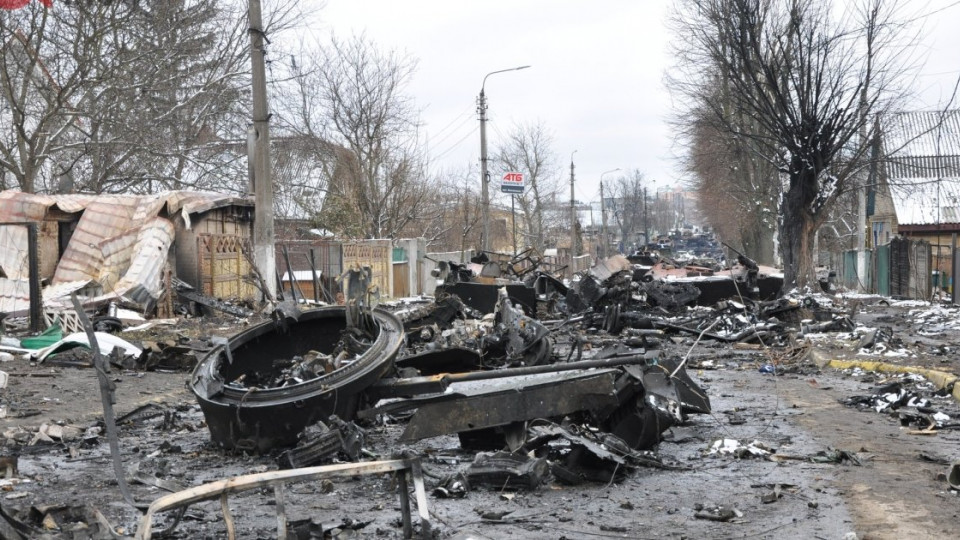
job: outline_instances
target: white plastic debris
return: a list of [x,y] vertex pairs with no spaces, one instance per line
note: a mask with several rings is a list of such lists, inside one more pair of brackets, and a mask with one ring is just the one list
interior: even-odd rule
[[[38,363],[42,363],[47,357],[56,352],[79,346],[90,348],[89,340],[86,333],[75,333],[67,336],[61,340],[49,346],[34,352],[30,357]],[[142,353],[141,349],[122,339],[109,333],[99,332],[94,332],[101,354],[108,355],[117,347],[121,348],[126,356],[130,356],[139,357]]]

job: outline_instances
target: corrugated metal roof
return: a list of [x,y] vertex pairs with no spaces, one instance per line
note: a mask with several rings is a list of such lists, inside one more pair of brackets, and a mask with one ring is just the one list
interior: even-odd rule
[[921,225],[951,223],[960,223],[960,178],[951,178],[912,178],[907,182],[891,183],[890,188],[896,212],[898,223],[902,225]]
[[[207,192],[169,192],[144,196],[104,195],[100,196],[38,195],[10,191],[0,193],[0,222],[16,222],[39,221],[49,217],[51,209],[67,212],[83,211],[68,245],[59,261],[52,281],[54,285],[82,281],[94,281],[102,285],[109,295],[124,295],[138,302],[143,302],[159,293],[159,277],[175,232],[172,220],[176,216],[182,217],[185,227],[190,228],[190,215],[229,205],[253,206],[252,199]],[[27,238],[25,227],[0,227],[0,265],[10,278],[26,279]],[[8,290],[11,305],[19,305],[19,291]],[[0,291],[0,310],[13,311],[5,308],[4,291]]]
[[52,282],[58,283],[88,279],[100,281],[101,271],[104,267],[104,254],[100,243],[118,236],[139,224],[132,220],[139,201],[138,197],[112,196],[103,196],[88,206],[81,217],[71,239],[58,264]]
[[[1,191],[0,196],[0,222],[41,222],[53,208],[66,213],[75,213],[84,209],[96,197],[75,195],[65,196],[53,196],[25,194],[17,191]],[[0,230],[0,267],[7,277],[14,279],[27,279],[27,228],[20,226],[2,226]]]
[[[883,118],[883,147],[884,155],[894,158],[914,158],[944,156],[960,156],[960,110],[948,111],[918,111],[894,113]],[[928,173],[923,176],[929,177],[938,175]]]
[[883,118],[883,145],[885,176],[889,186],[896,211],[898,223],[902,225],[922,225],[960,222],[960,110],[944,111],[920,111],[896,113]]

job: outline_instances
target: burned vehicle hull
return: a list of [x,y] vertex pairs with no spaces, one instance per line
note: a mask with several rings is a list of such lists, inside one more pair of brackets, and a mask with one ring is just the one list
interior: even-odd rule
[[330,372],[299,383],[275,388],[237,388],[226,383],[260,370],[269,370],[275,359],[293,357],[311,351],[330,352],[336,347],[347,324],[344,307],[330,307],[304,312],[296,322],[281,326],[270,320],[234,335],[224,347],[218,347],[199,361],[187,385],[197,398],[206,419],[213,442],[226,449],[264,452],[275,447],[293,445],[305,427],[328,419],[333,413],[346,420],[354,418],[363,391],[378,380],[392,368],[403,337],[403,324],[392,314],[379,310],[372,311],[378,332],[370,347],[348,364]]

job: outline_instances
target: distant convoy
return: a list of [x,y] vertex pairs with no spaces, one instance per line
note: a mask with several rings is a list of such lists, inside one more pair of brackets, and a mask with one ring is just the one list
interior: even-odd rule
[[[708,227],[703,230],[689,226],[679,229],[675,229],[669,234],[662,234],[652,238],[650,243],[646,245],[645,252],[657,252],[678,262],[686,262],[692,260],[713,260],[713,262],[722,266],[725,261],[725,256],[720,243]],[[636,252],[645,251],[637,248]]]

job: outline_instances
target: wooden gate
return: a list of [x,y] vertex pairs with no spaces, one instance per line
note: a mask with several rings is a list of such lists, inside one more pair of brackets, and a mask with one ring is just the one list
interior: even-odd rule
[[392,242],[388,240],[361,240],[363,241],[343,242],[342,249],[343,265],[345,269],[355,268],[370,267],[372,274],[372,283],[379,287],[379,293],[381,297],[393,297]]
[[[328,239],[312,239],[310,240],[285,240],[276,244],[276,257],[278,273],[283,276],[289,273],[291,267],[294,272],[301,292],[309,299],[331,303],[335,303],[339,287],[336,279],[344,272],[340,242]],[[288,278],[283,284],[285,292],[290,288],[291,283]],[[313,278],[314,271],[318,278],[318,287],[314,287]],[[289,259],[290,267],[286,264]]]
[[243,250],[249,250],[248,239],[237,235],[199,234],[198,239],[198,259],[201,289],[202,293],[216,298],[227,299],[239,298],[246,299],[256,299],[260,293],[253,284],[243,279],[252,272]]
[[393,279],[394,287],[393,296],[396,298],[402,298],[410,296],[410,289],[409,285],[410,277],[410,262],[395,262],[392,264],[393,270]]

